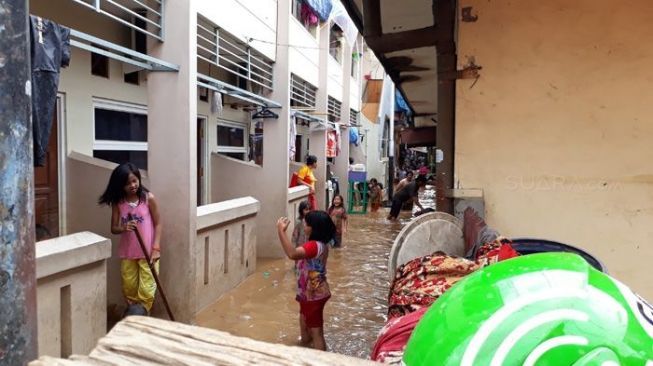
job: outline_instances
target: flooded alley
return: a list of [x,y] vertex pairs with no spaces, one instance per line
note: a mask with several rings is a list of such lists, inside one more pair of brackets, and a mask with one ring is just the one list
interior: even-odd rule
[[[328,264],[328,280],[333,294],[325,309],[325,337],[329,351],[367,359],[379,331],[386,321],[388,284],[387,275],[387,258],[395,236],[400,231],[402,224],[385,221],[386,211],[364,216],[350,215],[349,229],[342,249],[331,249]],[[262,341],[292,345],[298,344],[299,331],[298,320],[298,304],[295,300],[296,280],[293,270],[293,262],[287,259],[259,260],[256,272],[236,288],[223,296],[219,301],[205,309],[197,317],[197,325],[229,332],[235,335],[248,337]]]

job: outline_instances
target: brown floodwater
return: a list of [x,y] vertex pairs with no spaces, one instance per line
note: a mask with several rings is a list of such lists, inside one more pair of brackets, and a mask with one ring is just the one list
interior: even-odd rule
[[[327,277],[333,295],[325,307],[325,337],[329,351],[367,359],[379,331],[386,321],[388,288],[387,263],[389,252],[395,237],[402,227],[402,223],[390,223],[385,220],[387,212],[381,211],[375,214],[362,215],[350,215],[349,229],[342,248],[330,250],[327,268]],[[262,341],[292,345],[298,344],[299,334],[298,316],[299,306],[295,300],[296,280],[293,270],[293,261],[284,258],[275,260],[258,260],[256,272],[197,316],[198,325],[216,329]]]

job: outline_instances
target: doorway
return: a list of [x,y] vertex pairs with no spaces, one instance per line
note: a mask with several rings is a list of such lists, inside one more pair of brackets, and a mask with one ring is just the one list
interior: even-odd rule
[[41,167],[34,167],[34,186],[35,232],[37,241],[58,237],[60,233],[59,180],[59,118],[61,106],[58,102],[53,118],[51,130],[47,148],[45,165]]
[[207,160],[206,153],[207,155],[207,143],[206,130],[207,118],[202,116],[197,118],[197,193],[197,206],[199,207],[208,203],[207,178],[206,166]]

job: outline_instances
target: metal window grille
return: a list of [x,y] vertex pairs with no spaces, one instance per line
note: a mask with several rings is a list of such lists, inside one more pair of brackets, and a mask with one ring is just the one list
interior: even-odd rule
[[[164,6],[164,0],[72,0],[75,2],[91,9],[120,23],[136,31],[163,41],[164,35],[164,26],[163,22]],[[135,22],[132,20],[140,20],[140,22]],[[142,23],[138,26],[136,23]]]
[[341,102],[338,101],[334,98],[330,96],[328,98],[327,114],[328,112],[328,120],[332,122],[336,122],[340,120],[341,114]]
[[349,121],[352,126],[356,126],[359,125],[359,112],[356,111],[352,109],[350,109],[350,119]]
[[316,98],[317,88],[299,77],[291,73],[291,106],[296,107],[304,107],[310,109],[315,109],[316,103]]
[[198,16],[197,35],[197,52],[198,58],[218,67],[235,76],[237,79],[236,85],[246,90],[248,87],[241,84],[242,79],[252,84],[271,91],[273,87],[273,62],[269,60],[264,56],[250,47],[245,43],[215,25],[204,17]]

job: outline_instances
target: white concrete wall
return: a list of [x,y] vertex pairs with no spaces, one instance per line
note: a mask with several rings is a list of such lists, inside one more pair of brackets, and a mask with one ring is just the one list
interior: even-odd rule
[[89,232],[81,232],[75,234],[36,243],[37,301],[39,356],[67,357],[73,354],[87,354],[94,348],[97,341],[106,333],[107,325],[106,300],[107,296],[107,260],[111,255],[111,240]]
[[256,269],[256,216],[261,208],[258,201],[251,197],[242,198],[198,207],[197,212],[197,236],[195,244],[196,258],[196,286],[198,295],[197,312],[216,301],[223,294],[236,286]]
[[276,42],[277,0],[196,0],[197,11],[202,15],[217,25],[241,40],[241,41],[246,42],[251,38],[255,39],[249,44],[255,49],[273,61],[276,59]]
[[315,86],[319,87],[319,75],[318,71],[319,67],[319,33],[323,28],[318,26],[315,36],[310,33],[294,16],[290,16],[290,22],[289,43],[292,47],[289,47],[289,64],[291,73],[295,74]]
[[343,68],[341,64],[337,62],[334,58],[329,55],[328,60],[328,70],[327,91],[328,95],[332,97],[341,102],[343,101]]

